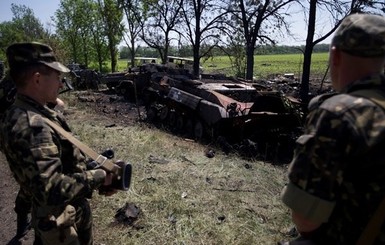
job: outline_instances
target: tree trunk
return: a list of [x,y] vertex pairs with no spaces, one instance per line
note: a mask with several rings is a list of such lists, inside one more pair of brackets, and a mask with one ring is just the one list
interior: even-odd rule
[[301,82],[300,95],[301,99],[304,104],[307,104],[309,100],[309,87],[310,75],[311,61],[314,44],[313,41],[315,31],[316,13],[317,0],[311,0],[310,3],[309,18],[307,36],[304,57],[302,76]]
[[[135,67],[136,63],[135,65],[135,57],[136,53],[135,46],[135,40],[133,37],[131,40],[131,46],[130,51],[131,51],[130,53],[131,67]],[[129,68],[128,66],[127,68]]]
[[116,70],[117,60],[116,56],[115,47],[110,43],[109,47],[110,51],[111,63],[111,72],[115,72]]
[[254,45],[250,44],[247,44],[246,51],[247,64],[246,73],[246,78],[247,80],[251,80],[253,79],[254,65]]
[[[200,73],[199,69],[200,63],[200,41],[201,35],[200,37],[199,31],[197,31],[196,34],[195,41],[195,45],[193,45],[193,75],[195,78],[199,78]],[[200,28],[200,25],[197,27]],[[196,29],[198,30],[200,29]]]

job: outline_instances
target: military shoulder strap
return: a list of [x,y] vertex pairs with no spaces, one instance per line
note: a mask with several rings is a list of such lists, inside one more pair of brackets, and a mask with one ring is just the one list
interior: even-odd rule
[[25,104],[19,104],[19,106],[32,111],[36,113],[40,114],[45,123],[47,123],[53,130],[61,135],[77,147],[85,154],[97,163],[99,167],[100,167],[119,176],[120,170],[121,170],[119,166],[115,164],[104,156],[97,153],[85,144],[76,138],[69,132],[67,131],[60,125],[51,120],[45,115],[32,106],[24,103]]
[[348,94],[366,98],[372,101],[381,107],[385,110],[385,92],[379,89],[365,89],[361,90],[357,90],[350,93]]
[[113,173],[117,175],[115,176],[120,176],[120,172],[121,170],[119,166],[115,164],[104,156],[97,153],[85,144],[73,136],[73,135],[66,131],[60,126],[46,117],[42,117],[45,122],[53,129],[64,137],[74,145],[79,148],[82,152],[94,160],[98,165],[100,167],[103,169]]

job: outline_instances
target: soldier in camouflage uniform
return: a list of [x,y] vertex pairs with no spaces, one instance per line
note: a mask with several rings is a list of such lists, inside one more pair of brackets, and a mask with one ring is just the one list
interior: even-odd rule
[[62,126],[65,130],[70,131],[69,127],[63,118],[57,113],[46,106],[47,102],[56,100],[59,90],[64,86],[60,79],[61,73],[70,71],[65,66],[57,62],[52,50],[49,46],[38,43],[17,43],[8,47],[6,52],[10,71],[10,75],[17,88],[17,97],[15,102],[6,112],[0,125],[0,137],[9,166],[22,190],[32,197],[32,225],[35,231],[35,245],[46,244],[92,244],[92,217],[90,208],[87,198],[91,197],[93,190],[103,185],[111,184],[113,176],[100,169],[94,170],[87,170],[84,157],[76,147],[72,145],[69,141],[58,134],[44,122],[43,116]]
[[[31,211],[31,196],[27,193],[21,188],[18,193],[15,201],[15,205],[14,209],[17,215],[17,229],[16,234],[12,241],[16,241],[19,240],[25,236],[31,228],[31,224],[29,215]],[[16,98],[16,88],[14,83],[10,77],[8,72],[7,75],[0,82],[0,121],[3,116],[7,108],[9,108],[13,104]],[[64,103],[61,99],[57,98],[56,101],[47,103],[48,107],[58,112],[58,113],[62,113],[64,109]],[[3,152],[3,149],[0,142],[0,151]]]
[[[373,215],[385,195],[385,109],[372,99],[372,94],[375,93],[380,96],[380,100],[385,100],[385,78],[383,72],[385,61],[385,18],[381,16],[362,14],[354,14],[345,18],[332,39],[330,51],[330,73],[333,87],[339,93],[331,95],[322,95],[311,100],[309,104],[309,113],[303,135],[298,138],[295,153],[289,169],[289,182],[282,192],[282,201],[292,210],[292,219],[303,238],[311,239],[316,244],[355,244]],[[385,244],[385,226],[382,226],[380,234],[375,234],[376,240],[375,244]]]
[[[15,205],[14,209],[17,215],[17,227],[16,234],[12,241],[18,241],[26,235],[31,228],[31,223],[29,215],[31,211],[31,196],[27,193],[21,188],[18,193],[15,201]],[[13,104],[16,98],[16,88],[14,83],[10,77],[8,72],[5,77],[0,81],[0,121],[3,116],[7,108],[9,108]],[[63,112],[64,106],[64,102],[57,97],[56,101],[47,103],[48,107],[60,113]],[[0,142],[0,151],[3,152],[3,149]]]

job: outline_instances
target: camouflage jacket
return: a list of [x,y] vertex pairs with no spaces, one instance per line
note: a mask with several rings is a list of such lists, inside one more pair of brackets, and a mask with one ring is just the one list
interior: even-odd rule
[[11,106],[15,100],[16,92],[16,88],[13,82],[10,78],[8,74],[4,79],[0,80],[0,118],[2,117],[7,108]]
[[[352,93],[362,89],[379,90],[383,92],[385,100],[385,76],[377,74],[353,83],[339,94],[316,97],[309,103],[309,112],[304,133],[298,138],[295,153],[289,169],[289,183],[282,192],[282,200],[289,207],[309,220],[319,223],[323,223],[315,233],[313,239],[322,244],[354,244],[361,234],[385,195],[385,108],[380,107],[371,100]],[[385,243],[385,227],[383,227],[377,243]]]
[[39,105],[31,99],[22,95],[18,95],[16,101],[6,112],[0,125],[0,139],[4,147],[4,152],[7,158],[10,168],[13,173],[15,178],[22,188],[33,197],[33,202],[37,217],[45,217],[50,214],[57,215],[66,204],[72,204],[84,200],[92,191],[104,182],[104,178],[100,170],[87,170],[84,156],[80,153],[79,149],[73,146],[69,141],[58,134],[43,121],[42,117],[46,117],[56,122],[69,132],[70,130],[66,122],[54,111]]
[[[9,79],[9,76],[8,76],[1,80],[0,81],[0,121],[4,115],[5,111],[12,105],[15,99],[16,89],[13,82]],[[3,149],[2,142],[0,139],[0,152],[3,152]]]

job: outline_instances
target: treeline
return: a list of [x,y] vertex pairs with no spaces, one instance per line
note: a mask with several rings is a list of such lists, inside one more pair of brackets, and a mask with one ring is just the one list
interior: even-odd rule
[[[296,54],[303,53],[305,46],[278,46],[266,45],[262,45],[257,47],[254,53],[256,55],[262,55],[285,54]],[[178,48],[174,47],[170,47],[169,52],[169,56],[192,57],[193,55],[192,48],[188,46],[189,47],[182,47]],[[156,49],[148,47],[140,47],[137,51],[137,57],[149,57],[160,58],[159,53]],[[321,53],[328,52],[329,48],[329,44],[318,44],[313,48],[314,53]],[[123,46],[120,49],[119,55],[120,59],[130,59],[130,52],[128,48]],[[212,56],[223,56],[227,55],[225,48],[214,48],[211,53]]]
[[[327,39],[336,29],[343,18],[351,13],[366,12],[384,13],[385,5],[383,1],[368,0],[364,1],[353,0],[349,1],[287,0],[278,1],[212,0],[78,0],[61,0],[57,10],[51,19],[53,28],[45,28],[29,7],[12,3],[11,8],[13,15],[12,21],[0,22],[0,59],[5,56],[5,48],[13,42],[28,41],[40,41],[48,44],[56,50],[60,60],[83,64],[101,71],[116,71],[117,61],[120,57],[129,57],[132,64],[136,56],[150,56],[159,57],[164,64],[169,55],[193,57],[193,75],[199,78],[200,62],[215,56],[224,54],[229,57],[234,75],[250,79],[254,77],[254,55],[262,54],[304,53],[301,82],[301,95],[305,98],[308,94],[311,60],[312,52],[327,51],[326,45],[319,49],[316,45]],[[305,26],[315,27],[306,29],[306,47],[273,46],[277,41],[292,37],[293,19],[303,19]],[[119,47],[123,42],[126,49],[120,51]],[[320,22],[329,24],[321,26]]]

